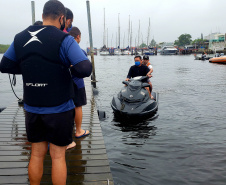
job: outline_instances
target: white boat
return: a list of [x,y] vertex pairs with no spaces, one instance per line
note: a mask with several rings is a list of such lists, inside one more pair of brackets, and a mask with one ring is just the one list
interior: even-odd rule
[[[121,55],[122,53],[120,47],[120,24],[119,15],[118,13],[118,46],[115,50],[114,48],[114,55]],[[116,41],[117,42],[117,38]],[[117,43],[116,43],[116,44],[117,44]]]
[[104,56],[109,55],[109,51],[105,50],[99,52],[101,56]]
[[122,54],[121,49],[117,48],[118,49],[114,49],[114,55],[121,55]]
[[106,44],[105,31],[105,8],[104,10],[104,33],[103,38],[104,36],[103,41],[103,46],[100,50],[100,52],[99,52],[101,56],[105,56],[110,54],[108,49],[107,48],[105,42]]
[[131,55],[131,51],[129,50],[125,50],[121,53],[124,55]]
[[142,50],[137,50],[136,53],[136,55],[142,55]]
[[153,50],[149,49],[143,51],[143,55],[154,55],[155,54]]
[[177,55],[178,53],[178,51],[175,47],[171,46],[164,46],[161,51],[160,54],[163,55]]

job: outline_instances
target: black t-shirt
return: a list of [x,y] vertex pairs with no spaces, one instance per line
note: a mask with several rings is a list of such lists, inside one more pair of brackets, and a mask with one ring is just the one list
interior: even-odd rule
[[135,65],[131,66],[131,67],[128,73],[127,78],[131,78],[139,76],[146,76],[147,74],[150,70],[147,66],[142,65],[139,67]]

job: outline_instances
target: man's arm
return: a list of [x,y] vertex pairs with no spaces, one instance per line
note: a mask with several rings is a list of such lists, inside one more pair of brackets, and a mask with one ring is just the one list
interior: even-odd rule
[[145,67],[146,75],[147,76],[150,78],[152,77],[151,72],[151,70],[146,66],[145,65],[146,69]]
[[153,68],[150,64],[148,67],[150,69],[150,73],[154,72],[153,71]]
[[130,67],[126,80],[127,81],[131,78],[132,74],[132,69],[131,68],[133,67]]
[[71,74],[76,77],[80,78],[89,77],[92,71],[92,64],[81,49],[77,42],[76,42],[72,36],[67,36],[62,43],[60,51],[60,55],[62,60],[65,65],[70,66]]
[[17,74],[21,74],[19,63],[17,62],[14,46],[14,42],[13,42],[3,56],[2,60],[1,58],[0,67],[0,71],[3,73]]
[[89,60],[85,60],[83,61],[82,61],[75,65],[70,68],[72,75],[73,75],[79,78],[82,78],[90,76],[92,72],[92,65],[90,61]]
[[21,73],[18,63],[15,62],[11,60],[4,56],[3,57],[0,64],[0,71],[3,73],[17,74],[21,74]]

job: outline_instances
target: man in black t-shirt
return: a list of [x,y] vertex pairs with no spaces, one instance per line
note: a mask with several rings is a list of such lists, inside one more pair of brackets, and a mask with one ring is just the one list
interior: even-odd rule
[[131,78],[133,78],[139,76],[146,76],[151,77],[151,75],[149,73],[150,71],[148,67],[144,65],[142,65],[142,61],[143,62],[141,58],[142,57],[138,55],[134,57],[135,65],[131,66],[127,76],[126,82],[127,81]]
[[[142,65],[142,61],[143,62],[141,58],[142,57],[138,55],[134,57],[135,65],[131,66],[127,76],[126,81],[129,81],[130,78],[133,78],[139,76],[148,76],[150,79],[151,75],[150,70],[146,65]],[[145,88],[147,89],[151,98],[152,98],[151,93],[149,87]]]

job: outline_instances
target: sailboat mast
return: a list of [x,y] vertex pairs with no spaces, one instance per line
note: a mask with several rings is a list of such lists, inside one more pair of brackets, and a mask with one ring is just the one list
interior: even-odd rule
[[131,23],[131,28],[130,41],[130,48],[132,45],[132,21]]
[[108,27],[107,30],[107,43],[106,47],[108,48]]
[[120,13],[118,13],[118,45],[120,49],[120,22],[119,17]]
[[118,43],[117,38],[117,31],[116,33],[116,49],[118,45],[118,44],[117,41]]
[[148,31],[147,42],[147,46],[149,46],[149,42],[150,32],[150,16],[149,18],[149,22]]
[[125,47],[125,32],[124,32],[123,45],[123,50]]
[[103,41],[103,45],[105,45],[105,7],[104,9],[104,32]]
[[140,46],[139,47],[140,40],[140,21],[139,19],[139,23],[138,36],[138,49]]
[[130,46],[130,14],[129,16],[129,22],[128,35],[128,46]]

